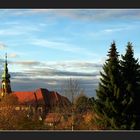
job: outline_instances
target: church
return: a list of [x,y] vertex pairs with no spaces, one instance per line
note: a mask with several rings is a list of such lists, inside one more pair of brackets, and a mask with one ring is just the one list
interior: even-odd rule
[[38,111],[39,109],[39,111],[47,113],[50,109],[56,106],[56,107],[60,107],[69,106],[71,104],[69,100],[65,97],[54,91],[50,91],[44,88],[39,88],[33,91],[12,91],[12,89],[10,83],[10,75],[8,71],[8,66],[7,57],[7,53],[5,57],[5,58],[3,74],[2,75],[1,87],[0,92],[0,98],[4,98],[3,97],[8,95],[11,94],[17,97],[20,104],[21,105],[15,108],[18,110],[25,110],[23,109],[29,110],[27,109],[32,108],[33,112]]

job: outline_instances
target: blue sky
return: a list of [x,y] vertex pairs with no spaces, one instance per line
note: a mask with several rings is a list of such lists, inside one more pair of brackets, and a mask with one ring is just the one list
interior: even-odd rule
[[140,10],[136,9],[91,9],[25,9],[0,9],[0,45],[1,73],[3,69],[3,61],[5,52],[8,52],[9,70],[11,74],[11,82],[13,90],[33,90],[41,87],[59,91],[61,86],[67,79],[72,78],[77,80],[85,91],[86,94],[90,96],[94,96],[96,87],[97,87],[100,75],[98,74],[101,70],[111,43],[114,39],[116,43],[118,51],[122,54],[125,52],[127,42],[129,41],[133,43],[136,58],[140,58]]

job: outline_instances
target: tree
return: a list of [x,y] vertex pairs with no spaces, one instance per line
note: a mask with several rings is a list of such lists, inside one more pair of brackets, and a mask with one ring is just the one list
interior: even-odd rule
[[127,122],[125,126],[126,129],[140,129],[140,108],[139,110],[140,102],[140,70],[140,66],[138,62],[138,59],[135,59],[134,56],[133,48],[132,43],[128,42],[126,51],[125,55],[122,55],[122,60],[120,61],[121,65],[122,80],[124,81],[122,85],[123,87],[123,92],[124,94],[123,99],[124,97],[123,103],[125,106],[123,113],[123,114],[126,118]]
[[21,120],[22,120],[23,116],[24,113],[20,111],[16,111],[15,108],[18,104],[18,100],[17,97],[11,94],[8,95],[3,97],[0,102],[0,128],[1,130],[18,129],[18,125]]
[[86,95],[79,95],[76,100],[75,103],[76,112],[81,114],[89,111],[90,109],[90,103],[91,103],[89,99]]
[[62,92],[67,98],[68,96],[68,98],[71,102],[72,103],[70,108],[66,108],[68,109],[64,112],[66,113],[68,110],[68,113],[71,113],[72,121],[72,130],[74,129],[75,121],[74,123],[75,115],[75,100],[78,96],[79,94],[83,92],[83,91],[80,86],[80,85],[77,80],[72,79],[70,78],[69,80],[65,81],[66,82],[62,85],[61,89],[62,87]]
[[68,99],[72,102],[70,103],[74,104],[75,98],[81,93],[82,93],[83,90],[82,90],[78,81],[71,78],[67,80],[66,80],[64,84],[63,84],[61,88],[62,88],[62,92],[67,98],[68,96]]
[[122,91],[121,87],[122,82],[121,79],[120,66],[118,57],[119,55],[116,48],[115,42],[114,41],[111,45],[110,51],[109,51],[107,56],[109,57],[103,66],[103,72],[100,72],[101,76],[98,88],[96,91],[97,95],[97,99],[94,102],[94,109],[97,114],[96,123],[105,129],[123,129],[123,123],[122,125],[123,119],[124,118],[121,118],[122,109],[123,107],[121,101],[122,103],[122,99],[123,95],[121,92]]
[[10,106],[17,105],[19,104],[18,99],[17,97],[12,94],[7,95],[9,96],[5,96],[1,98],[0,104],[2,107],[2,105],[6,106],[4,105],[10,105],[8,106],[12,105]]
[[24,110],[16,110],[16,107],[19,107],[20,105],[19,101],[18,103],[18,98],[12,94],[9,94],[7,95],[1,99],[0,104],[0,130],[20,130],[24,129],[28,130],[33,129],[39,130],[40,129],[44,129],[44,127],[43,123],[38,120],[39,119],[33,118],[27,118],[28,111]]

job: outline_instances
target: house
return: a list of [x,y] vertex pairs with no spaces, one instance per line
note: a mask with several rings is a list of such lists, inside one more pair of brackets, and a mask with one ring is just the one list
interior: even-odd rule
[[69,100],[65,97],[60,95],[59,93],[52,91],[47,90],[47,89],[40,88],[34,91],[16,91],[11,93],[16,96],[18,99],[18,100],[23,107],[24,105],[26,109],[27,106],[30,106],[30,109],[31,107],[34,113],[36,109],[37,110],[40,112],[45,112],[45,113],[49,112],[49,110],[56,106],[59,107],[69,106],[71,104]]

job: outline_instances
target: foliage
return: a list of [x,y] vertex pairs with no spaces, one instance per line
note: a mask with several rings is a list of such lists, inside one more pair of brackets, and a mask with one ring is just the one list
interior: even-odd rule
[[116,48],[115,42],[114,41],[111,45],[110,51],[108,53],[108,58],[103,66],[103,72],[100,72],[101,76],[98,89],[96,90],[97,94],[97,99],[95,100],[94,109],[97,114],[100,117],[96,118],[97,125],[98,124],[101,126],[106,128],[107,129],[122,129],[123,121],[122,114],[121,116],[123,106],[122,105],[122,98],[123,96],[121,87],[122,81],[121,82],[120,66],[118,57],[119,55]]
[[12,94],[8,94],[10,95],[4,96],[2,99],[1,97],[0,106],[7,105],[18,105],[19,104],[18,99],[17,97]]
[[91,98],[93,99],[86,97],[88,96],[82,95],[80,95],[76,98],[75,103],[75,109],[76,113],[81,113],[79,114],[87,112],[93,109],[91,109],[93,104],[94,103],[92,103],[94,98]]
[[140,101],[140,66],[138,61],[139,60],[134,58],[134,56],[133,47],[131,43],[128,43],[125,55],[122,55],[122,60],[119,61],[118,56],[119,56],[114,42],[113,42],[111,46],[111,48],[108,54],[109,59],[107,60],[103,66],[103,72],[100,72],[101,76],[98,88],[96,92],[97,92],[97,98],[94,102],[94,109],[97,114],[96,120],[96,124],[102,128],[109,129],[140,129],[140,110],[139,108],[140,104],[139,99]]
[[0,130],[20,130],[24,129],[28,130],[33,129],[44,129],[44,125],[43,122],[39,121],[37,116],[35,115],[31,118],[27,118],[28,111],[24,110],[16,110],[15,108],[21,105],[18,102],[17,96],[16,98],[15,96],[11,94],[10,96],[10,94],[1,99],[0,104]]
[[128,42],[126,51],[125,55],[122,55],[122,59],[120,62],[121,66],[122,80],[124,81],[122,85],[123,87],[123,94],[124,92],[123,100],[124,98],[123,103],[125,106],[123,113],[126,117],[126,125],[124,125],[124,128],[127,129],[140,129],[140,117],[139,119],[140,114],[140,110],[139,108],[140,104],[139,99],[140,101],[140,66],[137,59],[134,58],[134,53],[132,43]]

